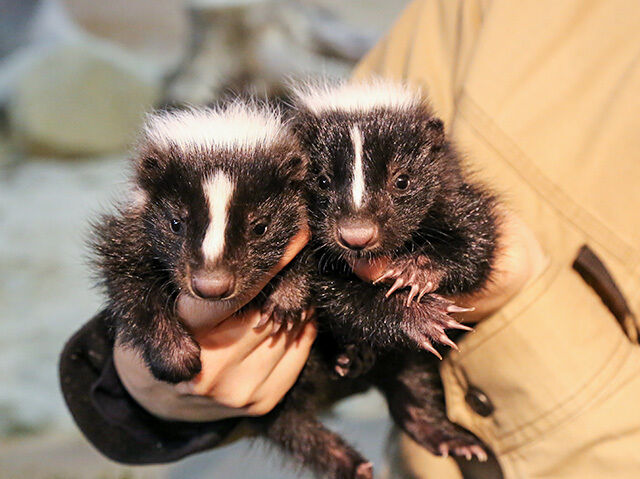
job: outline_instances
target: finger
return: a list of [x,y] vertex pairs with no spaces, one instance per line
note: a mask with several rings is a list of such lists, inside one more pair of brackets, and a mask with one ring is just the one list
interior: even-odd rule
[[[225,404],[224,398],[242,396],[249,389],[254,390],[271,374],[286,352],[299,338],[307,324],[298,325],[291,330],[272,337],[271,331],[275,327],[270,323],[261,333],[257,334],[254,330],[243,333],[239,341],[245,344],[233,344],[229,351],[223,351],[221,355],[218,349],[205,346],[201,354],[203,366],[202,371],[192,386],[193,394],[213,395]],[[243,385],[244,391],[239,390],[238,385]],[[252,340],[247,340],[247,336],[253,336]],[[310,330],[305,330],[313,332],[315,327]]]
[[196,422],[217,420],[248,414],[243,410],[238,410],[226,407],[220,404],[212,398],[181,393],[179,386],[159,381],[152,376],[138,352],[117,343],[114,347],[114,364],[121,381],[125,388],[138,404],[150,413],[166,420],[175,420]]
[[235,315],[224,321],[212,330],[196,332],[195,337],[201,347],[201,355],[202,368],[201,372],[193,382],[194,394],[208,394],[215,385],[231,371],[235,373],[237,365],[241,363],[266,341],[272,341],[271,334],[273,326],[270,322],[262,328],[258,329],[253,328],[260,318],[260,309],[251,309],[241,314]]
[[263,383],[283,357],[291,342],[285,333],[265,338],[261,343],[245,357],[218,371],[211,380],[201,380],[194,386],[194,393],[213,396],[222,404],[234,407],[242,407],[252,400],[255,390]]
[[316,326],[312,323],[308,323],[303,326],[302,331],[295,341],[293,341],[287,349],[284,355],[259,388],[254,393],[255,401],[246,408],[247,415],[262,415],[267,413],[273,409],[282,399],[295,383],[307,360],[317,333]]
[[262,366],[264,373],[258,384],[262,383],[267,377],[271,375],[288,350],[293,347],[299,347],[298,343],[303,335],[308,334],[312,334],[315,329],[315,325],[311,324],[311,329],[306,329],[310,323],[302,323],[296,325],[290,330],[283,334],[280,334],[272,338],[278,341],[270,341],[266,340],[251,353],[243,365],[249,366],[251,361]]
[[[256,378],[249,376],[246,382],[253,383],[263,380],[281,357],[289,342],[297,336],[299,330],[294,329],[284,334],[272,336],[274,326],[271,322],[259,329],[254,328],[255,323],[260,320],[260,311],[256,309],[251,309],[241,315],[236,315],[223,322],[214,330],[205,334],[196,334],[195,337],[201,347],[202,371],[193,382],[191,386],[193,394],[211,394],[217,384],[224,384],[226,377],[234,378],[232,382],[236,384],[241,382],[237,375],[254,374]],[[309,314],[313,314],[314,309],[310,309]],[[248,365],[247,360],[254,361]],[[261,377],[260,371],[265,371]]]
[[360,259],[355,261],[351,266],[355,274],[360,277],[363,281],[372,282],[379,278],[389,269],[391,261],[389,257],[380,257],[372,260]]
[[229,301],[207,301],[198,299],[186,294],[181,294],[178,299],[177,306],[178,314],[192,331],[214,327],[243,306],[256,296],[273,277],[283,268],[302,250],[309,240],[310,236],[309,228],[305,225],[291,240],[278,264],[251,289],[235,300]]

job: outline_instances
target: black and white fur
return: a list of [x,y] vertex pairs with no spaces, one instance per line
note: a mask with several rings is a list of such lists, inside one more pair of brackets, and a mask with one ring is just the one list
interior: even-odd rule
[[[312,234],[320,268],[317,299],[320,325],[331,330],[344,344],[345,352],[337,357],[336,371],[343,375],[362,375],[385,393],[393,418],[412,438],[435,453],[487,457],[478,439],[447,419],[437,362],[426,350],[440,357],[439,344],[456,347],[446,334],[445,329],[470,329],[454,320],[448,313],[465,311],[440,295],[462,295],[480,290],[489,279],[495,257],[497,222],[493,197],[463,174],[460,158],[446,138],[442,121],[435,117],[418,91],[397,83],[382,81],[333,85],[308,85],[297,90],[295,129],[310,160],[308,183]],[[359,279],[350,268],[359,261],[375,262],[379,257],[391,260],[387,271],[372,284]]]
[[[139,351],[156,378],[174,383],[190,379],[200,371],[199,347],[176,314],[175,302],[180,293],[215,301],[240,301],[282,259],[287,244],[307,221],[303,190],[307,159],[294,136],[275,111],[249,104],[235,103],[219,109],[194,109],[151,114],[136,152],[133,195],[130,201],[95,223],[93,245],[96,256],[95,263],[108,298],[107,310],[114,334],[124,345]],[[338,351],[332,335],[321,332],[302,373],[282,402],[266,416],[246,420],[257,432],[279,446],[288,455],[320,475],[334,479],[371,478],[371,464],[341,438],[324,427],[316,418],[319,408],[369,386],[359,379],[335,378],[331,364]],[[308,249],[291,261],[249,305],[261,307],[263,314],[257,327],[264,327],[267,318],[279,323],[295,324],[304,321],[304,312],[310,304],[311,264]]]
[[[149,116],[136,152],[132,198],[113,214],[106,215],[94,224],[93,246],[100,282],[106,291],[113,330],[122,343],[138,350],[156,378],[175,383],[193,378],[201,370],[199,346],[176,315],[175,301],[180,293],[217,301],[239,301],[261,281],[283,256],[286,245],[306,222],[306,210],[302,192],[306,163],[297,143],[277,113],[251,104],[233,103],[221,109],[194,109],[156,113]],[[284,321],[299,319],[309,301],[307,273],[294,262],[283,273],[277,276],[256,300],[269,313]]]

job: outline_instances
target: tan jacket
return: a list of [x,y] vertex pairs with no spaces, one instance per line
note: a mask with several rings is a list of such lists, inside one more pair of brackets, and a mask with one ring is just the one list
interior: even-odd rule
[[[494,451],[506,478],[640,478],[640,351],[629,323],[633,311],[640,312],[640,2],[636,0],[585,1],[581,0],[419,0],[412,3],[383,41],[366,57],[356,72],[359,78],[373,73],[406,80],[425,86],[436,110],[443,118],[455,142],[484,180],[501,194],[504,201],[523,218],[534,231],[548,259],[547,268],[498,313],[484,321],[460,343],[461,352],[450,354],[441,365],[449,417],[481,437]],[[581,247],[587,244],[611,274],[631,309],[624,314],[628,335],[614,317],[615,301],[590,286],[572,266]],[[445,460],[435,458],[404,439],[402,447],[415,477],[461,477]],[[481,396],[483,392],[493,407],[486,408]],[[588,260],[585,277],[589,278],[592,263]]]

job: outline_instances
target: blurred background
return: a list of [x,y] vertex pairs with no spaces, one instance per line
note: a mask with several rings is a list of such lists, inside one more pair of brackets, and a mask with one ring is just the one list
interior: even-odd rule
[[[0,0],[0,478],[277,478],[302,477],[294,471],[282,472],[280,458],[261,447],[244,441],[167,466],[124,468],[108,461],[92,449],[72,423],[58,388],[57,357],[66,339],[98,310],[102,299],[92,287],[83,243],[89,219],[125,190],[127,151],[146,111],[155,106],[180,103],[206,103],[228,93],[252,92],[261,96],[280,96],[283,79],[319,75],[345,78],[357,60],[377,41],[408,1],[399,0]],[[384,402],[374,393],[344,401],[326,420],[355,444],[381,469],[389,424]]]

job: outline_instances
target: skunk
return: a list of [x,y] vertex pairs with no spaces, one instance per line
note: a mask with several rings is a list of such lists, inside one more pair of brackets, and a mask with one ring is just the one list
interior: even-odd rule
[[[467,311],[443,297],[479,292],[489,281],[496,253],[497,233],[496,199],[464,174],[459,156],[446,138],[442,121],[433,114],[420,92],[398,83],[379,80],[348,84],[307,84],[294,90],[295,118],[292,125],[310,161],[307,182],[313,247],[320,270],[317,283],[318,322],[342,342],[343,353],[336,356],[335,370],[342,376],[361,376],[385,393],[392,417],[412,438],[436,454],[487,457],[481,442],[474,435],[447,420],[438,366],[430,352],[441,358],[437,345],[457,346],[446,334],[445,329],[471,330],[453,319],[448,313]],[[351,269],[359,260],[373,263],[382,258],[390,259],[389,268],[371,284],[358,278]]]
[[[179,293],[214,301],[239,301],[258,284],[281,259],[290,240],[306,222],[306,208],[302,192],[306,163],[298,144],[277,112],[248,103],[235,102],[217,109],[192,109],[159,112],[149,115],[135,154],[132,199],[112,214],[107,214],[94,223],[92,245],[100,283],[106,291],[112,329],[122,343],[139,351],[156,379],[174,383],[191,379],[201,370],[199,346],[177,316],[175,305]],[[264,318],[273,317],[279,324],[300,321],[309,302],[308,271],[295,260],[249,305],[262,307]]]

